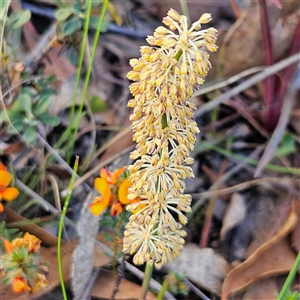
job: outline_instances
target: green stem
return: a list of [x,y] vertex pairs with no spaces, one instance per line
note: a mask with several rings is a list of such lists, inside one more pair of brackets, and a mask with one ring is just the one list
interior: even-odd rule
[[157,296],[157,300],[162,300],[164,299],[164,295],[167,290],[168,287],[169,277],[168,275],[163,282],[162,287]]
[[149,284],[152,276],[153,269],[153,265],[151,265],[147,263],[146,266],[145,273],[141,290],[140,298],[138,299],[143,300],[147,299],[146,298],[147,293],[149,288]]
[[64,300],[67,300],[67,296],[65,287],[64,282],[62,268],[61,251],[62,233],[63,229],[64,221],[71,196],[71,195],[75,181],[79,162],[79,157],[77,156],[74,164],[73,171],[71,179],[67,196],[65,201],[60,220],[58,234],[57,255],[58,262],[59,278],[60,276],[61,287],[63,295]]
[[[228,157],[235,159],[239,161],[243,161],[251,165],[257,166],[259,163],[257,160],[238,154],[232,152],[217,146],[209,143],[205,141],[201,141],[203,147],[204,146],[206,151],[210,149],[220,153]],[[265,164],[265,169],[276,171],[288,174],[291,174],[299,176],[300,175],[300,171],[298,168],[286,167],[278,165],[272,164]]]
[[[103,24],[106,11],[109,0],[104,0],[102,9],[97,29],[94,37],[91,55],[89,63],[84,81],[80,104],[79,107],[75,122],[75,131],[71,137],[71,150],[72,150],[75,143],[80,122],[86,96],[90,78],[92,71],[94,59],[98,44],[99,37],[101,32],[102,24]],[[92,3],[94,1],[88,1],[88,3]],[[87,17],[90,18],[90,14],[88,14]]]
[[300,267],[300,251],[299,251],[294,263],[294,264],[283,286],[278,296],[277,295],[277,300],[282,300],[286,299],[285,297],[288,291],[297,272],[299,267]]
[[176,58],[177,62],[183,53],[182,49],[181,51],[180,49],[175,56],[175,60]]

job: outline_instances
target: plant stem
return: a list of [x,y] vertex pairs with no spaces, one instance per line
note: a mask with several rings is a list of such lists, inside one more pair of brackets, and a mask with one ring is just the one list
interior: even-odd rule
[[285,299],[285,296],[292,283],[293,280],[297,272],[300,265],[300,251],[299,251],[294,263],[294,264],[283,286],[278,296],[277,295],[277,300],[281,300]]
[[74,164],[73,171],[71,179],[67,196],[64,204],[59,225],[58,235],[57,254],[58,264],[59,274],[63,296],[64,300],[67,300],[67,296],[65,287],[64,282],[62,269],[61,250],[62,233],[63,229],[64,221],[71,196],[71,195],[76,177],[79,161],[79,157],[77,156]]
[[[84,80],[82,91],[81,98],[77,115],[75,121],[75,126],[74,131],[71,137],[71,150],[73,150],[73,147],[75,143],[79,126],[86,97],[88,87],[90,78],[92,71],[94,59],[98,44],[99,37],[101,32],[101,29],[103,24],[106,11],[109,0],[104,0],[103,3],[101,14],[99,18],[98,26],[94,37],[93,42],[90,60],[88,65],[86,74]],[[89,7],[88,13],[86,17],[90,19],[91,12],[90,3],[92,3],[92,1],[88,1],[89,4],[88,9]]]
[[143,300],[147,299],[146,298],[147,293],[149,288],[149,284],[152,276],[153,269],[153,265],[151,265],[147,263],[146,266],[145,273],[141,290],[140,298],[138,299]]
[[157,296],[157,300],[162,300],[164,299],[164,295],[167,290],[168,286],[169,276],[167,276],[164,280],[162,286],[162,287]]

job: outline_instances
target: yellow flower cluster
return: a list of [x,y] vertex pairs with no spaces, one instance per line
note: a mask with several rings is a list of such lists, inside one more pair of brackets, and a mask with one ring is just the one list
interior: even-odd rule
[[[194,104],[188,101],[197,87],[203,83],[210,66],[208,51],[212,52],[217,50],[215,43],[217,36],[217,30],[213,28],[201,30],[201,25],[207,23],[211,20],[210,14],[204,14],[189,27],[187,17],[179,14],[172,8],[162,22],[169,28],[161,26],[156,29],[153,36],[149,36],[147,41],[150,46],[141,47],[141,59],[131,59],[130,64],[133,68],[127,75],[130,80],[134,81],[129,88],[134,97],[127,105],[134,108],[131,117],[133,132],[133,140],[137,143],[136,148],[131,154],[131,158],[136,160],[134,164],[128,168],[131,174],[129,178],[133,185],[129,188],[128,198],[133,199],[139,196],[142,200],[143,208],[131,216],[125,230],[123,251],[134,255],[134,264],[142,264],[146,262],[160,268],[163,264],[179,255],[183,247],[185,234],[181,224],[186,224],[187,220],[184,213],[190,211],[191,196],[184,193],[186,177],[193,178],[193,170],[188,166],[194,162],[190,154],[193,149],[196,138],[196,134],[200,132],[193,118],[193,113],[196,108]],[[127,206],[129,210],[135,210],[136,204]],[[175,220],[176,214],[179,220]]]
[[1,257],[1,269],[3,277],[2,282],[5,284],[11,284],[12,288],[15,293],[28,292],[33,292],[47,286],[48,282],[45,275],[48,273],[48,269],[47,264],[40,263],[39,254],[41,241],[36,237],[26,232],[22,238],[17,238],[10,242],[8,240],[4,240],[4,246],[6,254]]

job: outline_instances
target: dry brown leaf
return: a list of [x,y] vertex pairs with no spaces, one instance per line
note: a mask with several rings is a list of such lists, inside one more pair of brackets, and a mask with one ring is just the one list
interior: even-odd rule
[[[265,56],[262,44],[262,34],[261,32],[259,7],[258,2],[250,1],[248,6],[241,13],[238,19],[232,26],[225,36],[220,35],[218,42],[219,47],[224,49],[222,51],[218,51],[218,55],[222,55],[222,77],[231,76],[249,68],[265,64]],[[290,2],[285,1],[281,10],[277,8],[270,2],[268,7],[274,54],[275,60],[277,60],[287,53],[290,48],[296,28],[297,20],[299,17],[299,2],[295,0]],[[217,56],[212,56],[212,65],[218,65]],[[212,70],[210,74],[211,77],[216,70]]]
[[28,221],[28,224],[24,225],[13,225],[13,228],[18,228],[22,231],[25,232],[29,232],[29,233],[34,235],[39,238],[42,242],[42,245],[45,246],[49,247],[53,246],[57,244],[57,237],[37,225],[32,223],[28,220],[20,215],[19,214],[8,207],[6,207],[5,210],[5,221],[9,229],[10,225],[11,222]]
[[273,277],[262,280],[259,281],[248,289],[242,297],[242,300],[254,300],[252,299],[259,300],[267,300],[265,299],[271,300],[275,300],[277,299],[276,295],[279,291],[278,287],[276,283],[276,277]]
[[231,198],[224,217],[222,226],[220,234],[220,238],[223,239],[228,231],[238,224],[245,218],[246,214],[246,210],[247,210],[244,198],[240,193],[234,193]]
[[[35,299],[51,291],[56,287],[60,285],[59,275],[57,261],[57,248],[58,247],[54,246],[50,248],[41,247],[41,261],[50,263],[49,270],[49,274],[47,277],[49,283],[47,287],[39,291],[32,294],[28,293],[18,294],[13,293],[10,286],[6,285],[0,285],[0,300],[26,300]],[[74,250],[78,244],[78,240],[76,239],[63,243],[61,249],[62,263],[63,275],[65,283],[69,282],[70,278],[70,271],[72,256],[71,254]],[[94,267],[101,267],[106,265],[111,262],[111,258],[110,258],[97,247],[95,247],[94,258]]]
[[298,218],[296,213],[292,212],[289,216],[286,222],[276,235],[274,236],[260,247],[242,263],[228,273],[223,284],[222,291],[222,300],[228,299],[229,294],[238,292],[244,289],[252,283],[258,280],[272,276],[287,273],[293,265],[296,256],[290,247],[289,243],[288,234],[292,231],[296,224]]
[[[115,286],[116,282],[116,278],[113,272],[103,269],[101,269],[98,277],[94,285],[90,295],[91,296],[102,300],[111,299],[112,292]],[[141,288],[140,286],[129,281],[125,279],[122,279],[119,287],[119,291],[114,298],[117,300],[129,300],[139,299],[140,290]],[[149,291],[146,299],[149,300],[156,299],[156,297]]]

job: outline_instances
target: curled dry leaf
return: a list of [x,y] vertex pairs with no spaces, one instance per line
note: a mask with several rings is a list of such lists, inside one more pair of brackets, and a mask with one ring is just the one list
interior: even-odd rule
[[246,210],[247,210],[244,198],[240,193],[234,193],[231,198],[224,217],[220,235],[221,240],[223,240],[227,232],[242,221],[245,218],[246,214]]
[[223,284],[222,291],[222,300],[227,300],[230,294],[239,292],[243,290],[251,284],[261,279],[276,275],[288,273],[292,266],[296,257],[289,244],[288,234],[293,230],[297,223],[298,218],[296,213],[292,212],[283,226],[278,232],[278,233],[260,247],[242,263],[230,271],[227,275]]
[[202,288],[216,294],[220,294],[221,290],[222,282],[229,270],[229,266],[225,259],[211,248],[205,248],[201,249],[195,244],[190,243],[186,244],[182,252],[178,258],[171,264],[172,268],[177,272],[181,274],[186,274],[187,278]]

